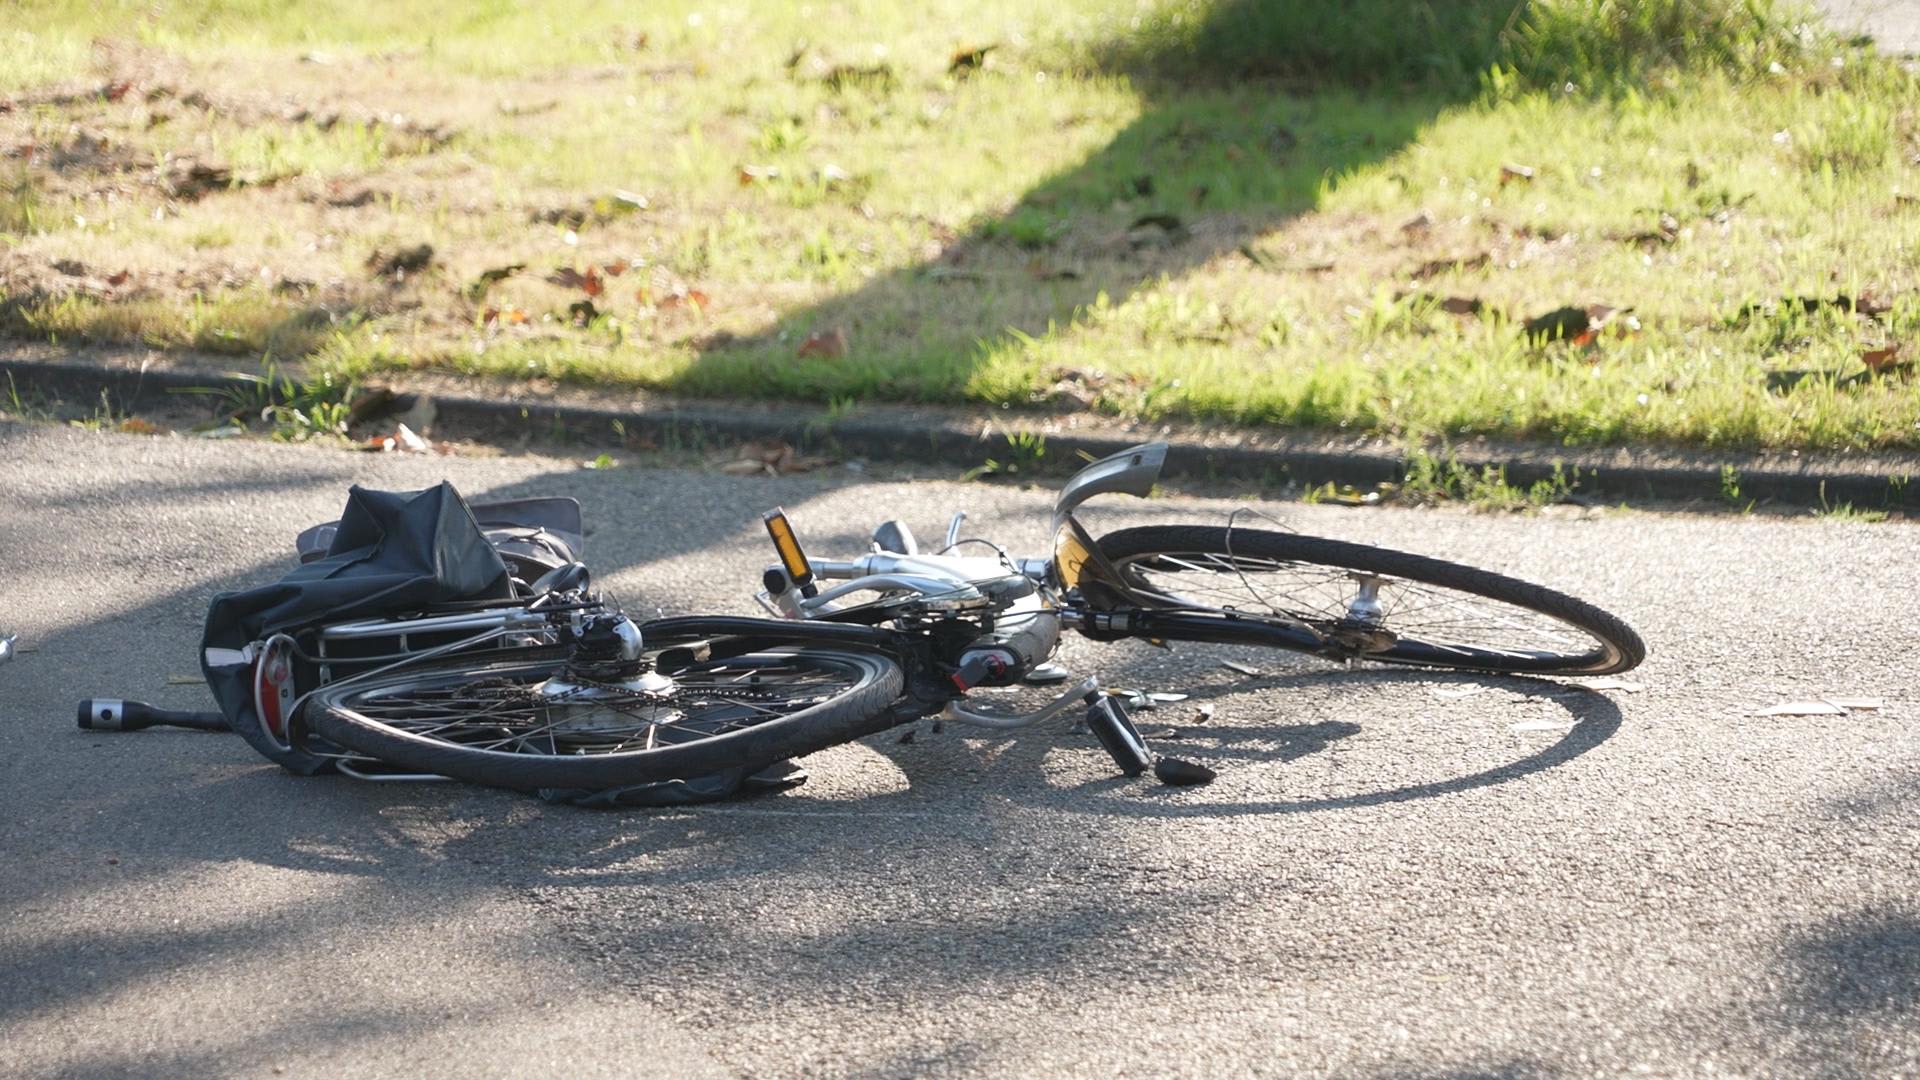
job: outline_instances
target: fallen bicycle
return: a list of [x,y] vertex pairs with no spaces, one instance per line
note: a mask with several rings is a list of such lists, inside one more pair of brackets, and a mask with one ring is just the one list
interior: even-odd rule
[[[369,780],[459,779],[578,802],[626,805],[697,801],[790,781],[789,760],[929,716],[1006,732],[1075,713],[1128,777],[1157,766],[1121,700],[1090,676],[1075,680],[1040,709],[1010,715],[976,703],[969,692],[1060,678],[1052,660],[1064,629],[1102,643],[1130,639],[1274,647],[1334,660],[1534,675],[1623,673],[1644,659],[1642,640],[1621,620],[1574,597],[1479,569],[1370,546],[1225,523],[1134,527],[1093,538],[1074,513],[1094,495],[1150,493],[1168,448],[1152,443],[1092,463],[1065,484],[1053,505],[1051,554],[1021,557],[986,539],[960,537],[965,512],[955,515],[938,550],[924,553],[903,523],[882,522],[865,553],[843,560],[811,558],[782,510],[763,515],[778,561],[764,570],[758,599],[770,617],[686,616],[635,621],[595,589],[583,563],[579,506],[569,498],[467,505],[449,485],[411,494],[354,490],[342,519],[300,534],[301,565],[275,585],[217,597],[209,613],[201,659],[221,713],[173,713],[107,698],[81,702],[81,727],[130,729],[160,723],[234,730],[268,758],[297,773],[337,772]],[[1163,761],[1157,772],[1170,783],[1204,781],[1207,771]]]

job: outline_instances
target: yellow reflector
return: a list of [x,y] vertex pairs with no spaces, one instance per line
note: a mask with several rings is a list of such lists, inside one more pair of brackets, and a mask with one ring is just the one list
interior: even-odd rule
[[812,582],[814,576],[810,565],[801,549],[796,536],[782,508],[777,508],[763,515],[763,520],[788,576],[796,586],[804,587]]

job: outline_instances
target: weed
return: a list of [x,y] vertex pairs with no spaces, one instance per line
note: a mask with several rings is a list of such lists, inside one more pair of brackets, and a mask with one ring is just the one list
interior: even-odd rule
[[1814,512],[1814,516],[1822,520],[1841,522],[1864,523],[1884,523],[1889,517],[1888,511],[1856,508],[1850,501],[1842,501],[1835,503],[1828,503],[1824,480],[1819,487],[1819,509]]
[[214,396],[220,416],[216,422],[263,422],[275,438],[297,442],[318,436],[345,437],[355,383],[326,370],[297,379],[269,356],[263,359],[261,372],[240,374],[237,386],[187,388],[178,392]]
[[963,482],[976,480],[989,476],[1010,476],[1024,473],[1031,474],[1038,471],[1046,454],[1046,437],[1042,432],[1014,431],[1006,434],[1007,456],[1005,460],[988,458],[980,465],[967,470],[959,477]]

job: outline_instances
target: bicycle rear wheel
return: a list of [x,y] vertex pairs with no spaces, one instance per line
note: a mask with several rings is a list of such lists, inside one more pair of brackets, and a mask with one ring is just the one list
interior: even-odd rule
[[[1543,587],[1468,566],[1382,548],[1285,533],[1207,526],[1153,526],[1121,530],[1099,539],[1100,551],[1119,571],[1131,597],[1149,608],[1216,615],[1222,619],[1308,626],[1326,645],[1323,652],[1392,664],[1534,674],[1607,674],[1629,670],[1645,658],[1645,645],[1622,620],[1586,602]],[[1205,640],[1222,640],[1218,631]]]
[[567,649],[543,648],[488,662],[450,660],[323,688],[312,696],[302,718],[313,734],[393,765],[491,786],[523,790],[554,788],[601,790],[738,769],[750,772],[890,727],[889,707],[902,692],[902,674],[895,661],[875,653],[804,646],[693,663],[668,673],[604,682],[569,671]]

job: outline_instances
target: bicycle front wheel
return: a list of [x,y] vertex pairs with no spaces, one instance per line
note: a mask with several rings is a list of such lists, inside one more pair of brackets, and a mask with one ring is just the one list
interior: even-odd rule
[[1217,615],[1223,620],[1254,620],[1306,626],[1326,645],[1321,651],[1391,664],[1533,674],[1603,674],[1627,671],[1645,659],[1645,645],[1621,619],[1579,599],[1533,584],[1459,564],[1371,546],[1268,531],[1206,526],[1154,526],[1120,530],[1098,540],[1102,554],[1119,570],[1127,591],[1145,607]]
[[808,647],[771,650],[720,660],[701,661],[665,674],[604,682],[569,671],[566,649],[530,649],[520,656],[486,662],[456,660],[398,670],[382,677],[322,688],[310,699],[303,718],[314,734],[365,755],[408,769],[510,789],[567,788],[601,790],[740,769],[750,772],[891,727],[890,705],[901,695],[903,682],[898,664],[880,654]]

